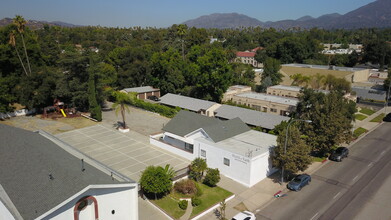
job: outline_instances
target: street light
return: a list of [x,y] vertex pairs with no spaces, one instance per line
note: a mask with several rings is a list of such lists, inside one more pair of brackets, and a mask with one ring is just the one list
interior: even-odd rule
[[[312,121],[310,120],[296,119],[292,119],[294,120],[291,120],[288,124],[286,131],[285,139],[284,150],[284,155],[286,155],[287,142],[288,138],[288,131],[291,124],[295,121],[302,121],[308,123],[312,123]],[[283,184],[284,180],[284,164],[282,165],[281,180],[281,184]]]

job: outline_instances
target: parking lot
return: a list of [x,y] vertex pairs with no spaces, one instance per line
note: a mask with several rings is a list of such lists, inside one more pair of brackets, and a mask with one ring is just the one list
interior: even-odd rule
[[191,163],[187,160],[174,155],[169,152],[159,149],[149,144],[149,138],[136,132],[132,131],[126,133],[122,133],[118,131],[109,124],[100,123],[102,124],[75,130],[55,135],[59,138],[89,156],[136,181],[139,181],[141,173],[149,165],[162,166],[169,164],[176,170],[184,168]]

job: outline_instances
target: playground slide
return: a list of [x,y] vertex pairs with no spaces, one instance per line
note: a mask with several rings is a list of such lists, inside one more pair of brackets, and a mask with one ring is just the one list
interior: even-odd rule
[[64,117],[67,117],[63,109],[60,109],[60,110]]

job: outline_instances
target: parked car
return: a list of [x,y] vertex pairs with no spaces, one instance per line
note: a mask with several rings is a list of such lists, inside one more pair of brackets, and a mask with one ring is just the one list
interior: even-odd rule
[[330,160],[334,160],[335,161],[341,162],[343,158],[348,157],[349,151],[349,149],[345,147],[339,147],[334,151],[333,151],[329,158]]
[[311,182],[311,176],[307,174],[302,174],[300,175],[299,175],[294,178],[287,184],[287,188],[294,191],[299,191],[305,186]]
[[256,219],[255,215],[251,212],[247,211],[242,211],[244,212],[241,212],[236,215],[231,219],[233,220],[256,220]]
[[384,122],[391,122],[391,113],[388,113],[383,119]]
[[152,96],[148,96],[147,98],[154,101],[160,101],[160,100],[157,96],[153,95]]

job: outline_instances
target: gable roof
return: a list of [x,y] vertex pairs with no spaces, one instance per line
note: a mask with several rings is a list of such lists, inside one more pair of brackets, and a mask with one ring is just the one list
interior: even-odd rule
[[183,137],[197,130],[202,129],[206,132],[210,139],[215,143],[237,135],[246,132],[251,129],[242,121],[238,118],[232,119],[233,120],[222,121],[218,119],[205,116],[191,112],[182,110],[172,119],[164,126],[163,130]]
[[274,129],[275,126],[279,124],[283,121],[289,121],[289,117],[272,114],[244,108],[233,106],[227,105],[223,105],[215,110],[215,117],[226,119],[232,119],[237,117],[241,119],[245,123],[249,125],[262,127],[268,129]]
[[168,93],[160,98],[160,102],[159,103],[166,105],[183,108],[184,109],[186,109],[197,112],[201,110],[206,110],[218,103],[194,98],[185,96]]
[[139,87],[129,88],[125,88],[122,90],[129,93],[130,92],[132,92],[143,93],[155,91],[161,91],[158,89],[154,88],[150,86],[145,86],[143,87]]
[[253,52],[236,52],[236,56],[239,57],[255,57],[255,54],[257,53]]
[[4,188],[5,192],[22,217],[25,219],[33,219],[47,212],[78,192],[91,185],[100,184],[119,184],[120,182],[112,178],[108,175],[86,162],[84,162],[85,171],[82,171],[81,160],[69,153],[53,142],[38,133],[0,124],[0,185]]

